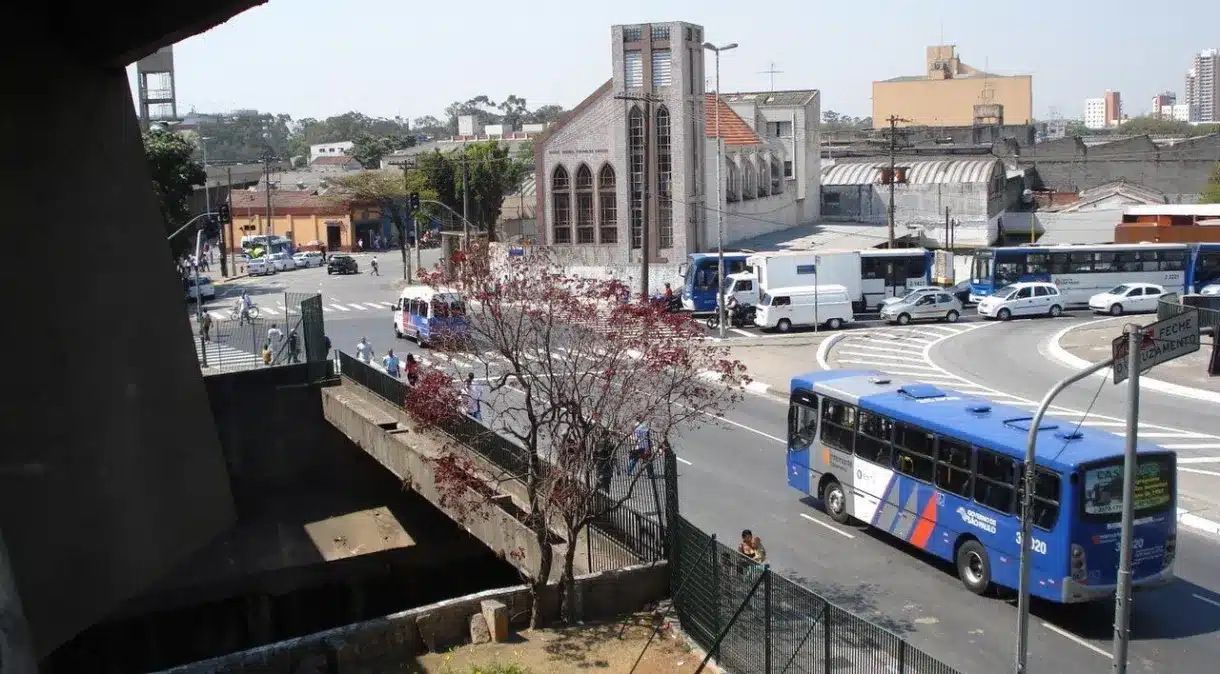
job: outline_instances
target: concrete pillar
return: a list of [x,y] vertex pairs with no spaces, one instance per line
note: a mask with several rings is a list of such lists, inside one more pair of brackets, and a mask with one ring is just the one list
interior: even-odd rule
[[246,620],[248,637],[252,643],[264,644],[272,641],[275,633],[270,596],[260,594],[245,597]]
[[[7,294],[9,322],[0,339],[0,349],[7,354],[6,381],[17,383],[4,414],[0,463],[0,526],[7,537],[12,566],[38,658],[146,590],[230,525],[234,518],[225,465],[192,341],[192,329],[166,241],[167,230],[154,193],[125,70],[72,49],[61,34],[41,34],[42,25],[24,26],[4,57],[10,88],[36,104],[0,107],[0,129],[6,139],[0,197],[5,205],[6,248],[17,263],[0,271],[4,287],[28,289]],[[35,259],[52,254],[55,269],[39,269]]]
[[31,637],[10,565],[2,534],[0,534],[0,674],[37,674],[37,666],[32,647]]

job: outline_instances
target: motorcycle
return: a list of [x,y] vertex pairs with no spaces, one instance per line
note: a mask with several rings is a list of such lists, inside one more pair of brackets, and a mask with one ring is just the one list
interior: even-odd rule
[[[727,310],[728,326],[738,328],[753,327],[756,315],[756,307],[753,305],[742,305],[736,302],[731,302]],[[714,330],[719,328],[719,312],[712,314],[706,321],[708,328]]]
[[659,305],[668,313],[676,313],[682,311],[682,304],[681,299],[678,295],[674,295],[668,298],[662,293],[658,293],[650,296],[650,301],[654,306]]

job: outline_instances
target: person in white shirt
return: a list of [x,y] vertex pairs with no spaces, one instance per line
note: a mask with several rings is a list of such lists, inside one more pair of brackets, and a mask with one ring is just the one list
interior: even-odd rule
[[368,364],[372,364],[373,360],[373,350],[371,344],[368,343],[367,337],[362,337],[356,348],[357,359]]
[[472,418],[478,421],[482,421],[481,409],[483,400],[483,389],[481,383],[475,380],[473,372],[468,374],[463,392],[463,396],[466,402],[468,415]]
[[267,333],[267,343],[271,350],[273,359],[278,346],[283,338],[283,334],[276,324],[272,324]]

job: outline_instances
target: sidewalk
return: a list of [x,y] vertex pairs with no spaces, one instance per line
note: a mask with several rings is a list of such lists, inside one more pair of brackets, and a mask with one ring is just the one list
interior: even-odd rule
[[823,342],[832,335],[841,333],[828,332],[817,336],[809,335],[803,339],[786,342],[782,340],[769,340],[761,344],[741,345],[727,344],[732,358],[739,360],[745,365],[747,374],[754,380],[748,388],[751,392],[770,395],[787,401],[792,377],[819,369],[818,352]]
[[[1123,325],[1134,321],[1144,323],[1150,322],[1156,317],[1117,317],[1091,321],[1080,325],[1069,326],[1052,337],[1048,345],[1049,355],[1060,363],[1074,369],[1080,369],[1110,356],[1114,339],[1122,334]],[[1220,377],[1210,377],[1206,372],[1213,347],[1213,336],[1201,335],[1200,349],[1194,353],[1157,366],[1150,377],[1141,377],[1141,385],[1145,388],[1179,396],[1220,403]]]

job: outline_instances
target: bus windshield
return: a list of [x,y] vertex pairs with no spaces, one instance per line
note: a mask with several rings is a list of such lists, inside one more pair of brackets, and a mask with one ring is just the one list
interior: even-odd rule
[[985,253],[981,252],[975,255],[973,268],[972,283],[979,284],[991,283],[993,267],[993,259],[990,252]]
[[[1082,513],[1085,519],[1093,521],[1116,522],[1121,519],[1122,505],[1124,461],[1121,456],[1098,464],[1087,465],[1083,471],[1084,494],[1082,500]],[[1173,506],[1175,471],[1173,456],[1169,454],[1158,454],[1139,457],[1136,483],[1134,489],[1136,516],[1164,512]]]

